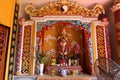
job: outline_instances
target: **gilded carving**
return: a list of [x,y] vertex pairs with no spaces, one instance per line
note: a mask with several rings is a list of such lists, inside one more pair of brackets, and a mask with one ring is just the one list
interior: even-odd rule
[[118,2],[111,8],[112,12],[114,12],[120,9],[120,1]]
[[22,61],[22,68],[21,72],[24,74],[28,74],[30,71],[29,67],[30,69],[29,65],[30,67],[30,52],[31,38],[31,27],[32,26],[28,25],[24,27],[24,35],[23,48]]
[[99,14],[104,13],[104,9],[102,5],[97,5],[92,9],[91,10],[87,8],[79,6],[78,5],[76,2],[74,2],[66,0],[61,0],[59,1],[51,2],[48,4],[38,9],[35,9],[33,5],[31,4],[27,5],[25,8],[25,12],[31,16],[36,16],[36,17],[48,15],[60,15],[64,14],[73,15],[73,14],[77,15],[81,15],[87,17],[98,17]]
[[101,57],[105,57],[105,48],[104,35],[104,31],[103,26],[96,26],[96,31],[97,41],[97,45],[98,55],[99,59]]

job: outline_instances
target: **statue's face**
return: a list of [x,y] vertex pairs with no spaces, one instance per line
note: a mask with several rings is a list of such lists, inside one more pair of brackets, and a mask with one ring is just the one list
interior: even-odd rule
[[61,39],[61,42],[66,42],[66,39],[62,38],[64,39]]
[[66,41],[67,40],[61,40],[60,44],[61,46],[65,46],[67,44]]
[[75,49],[79,50],[80,48],[80,46],[79,45],[75,45]]

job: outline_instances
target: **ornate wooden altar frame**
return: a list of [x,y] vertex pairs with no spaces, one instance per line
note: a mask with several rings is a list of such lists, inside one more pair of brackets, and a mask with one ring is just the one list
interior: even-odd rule
[[111,7],[113,14],[114,12],[115,25],[116,33],[117,45],[116,44],[117,51],[116,57],[117,56],[116,58],[118,59],[116,59],[118,64],[120,65],[120,49],[119,51],[120,47],[120,37],[119,39],[120,33],[120,16],[119,18],[120,10],[120,0],[114,0],[114,4],[115,3],[112,8]]
[[[108,57],[108,54],[111,53],[106,51],[110,50],[107,48],[106,40],[106,36],[108,36],[105,31],[106,30],[105,25],[105,23],[100,21],[97,21],[99,14],[104,13],[104,11],[103,6],[99,5],[97,5],[91,10],[87,8],[82,7],[77,5],[77,3],[71,1],[65,0],[61,0],[59,1],[51,2],[48,4],[44,6],[39,9],[35,9],[31,4],[26,6],[25,9],[26,13],[30,15],[32,21],[28,21],[24,22],[23,27],[23,34],[22,40],[24,41],[26,35],[29,36],[30,43],[29,43],[23,43],[23,47],[24,47],[25,44],[30,47],[28,52],[24,49],[26,48],[21,48],[22,49],[21,53],[18,57],[19,60],[18,60],[17,64],[22,64],[15,67],[20,68],[20,69],[16,71],[19,72],[21,74],[34,74],[35,68],[35,56],[36,48],[35,50],[36,44],[36,33],[37,27],[40,27],[42,31],[42,28],[44,28],[44,26],[50,26],[50,25],[60,21],[67,21],[72,23],[78,26],[83,26],[80,28],[82,28],[90,34],[90,35],[87,39],[88,43],[88,47],[89,55],[88,53],[89,58],[88,63],[89,61],[90,72],[91,70],[90,74],[94,75],[94,71],[93,66],[96,59],[100,57]],[[25,28],[26,28],[30,27],[29,29],[32,31],[28,31],[30,32],[25,33]],[[63,8],[64,10],[64,11],[60,9]],[[28,70],[27,71],[27,72],[24,71]],[[66,6],[65,8],[63,7]],[[26,59],[27,57],[27,61]]]

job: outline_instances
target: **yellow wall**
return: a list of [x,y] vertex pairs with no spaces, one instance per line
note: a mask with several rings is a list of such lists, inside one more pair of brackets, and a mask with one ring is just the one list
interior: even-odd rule
[[0,1],[0,24],[3,24],[10,27],[12,26],[13,17],[14,9],[15,0],[3,0],[5,1],[1,0]]
[[12,33],[12,29],[13,19],[14,15],[13,17],[14,13],[15,1],[17,0],[3,0],[5,1],[1,0],[0,1],[0,24],[6,25],[6,26],[10,27],[9,41],[8,47],[8,51],[7,55],[8,53],[7,57],[6,68],[5,76],[5,80],[8,80],[8,70],[9,60],[10,52],[10,48]]

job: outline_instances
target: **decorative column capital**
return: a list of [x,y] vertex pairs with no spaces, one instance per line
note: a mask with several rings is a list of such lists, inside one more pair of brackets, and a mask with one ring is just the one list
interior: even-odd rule
[[120,9],[120,0],[114,0],[113,4],[114,2],[114,4],[112,8],[111,7],[112,12],[114,12]]

